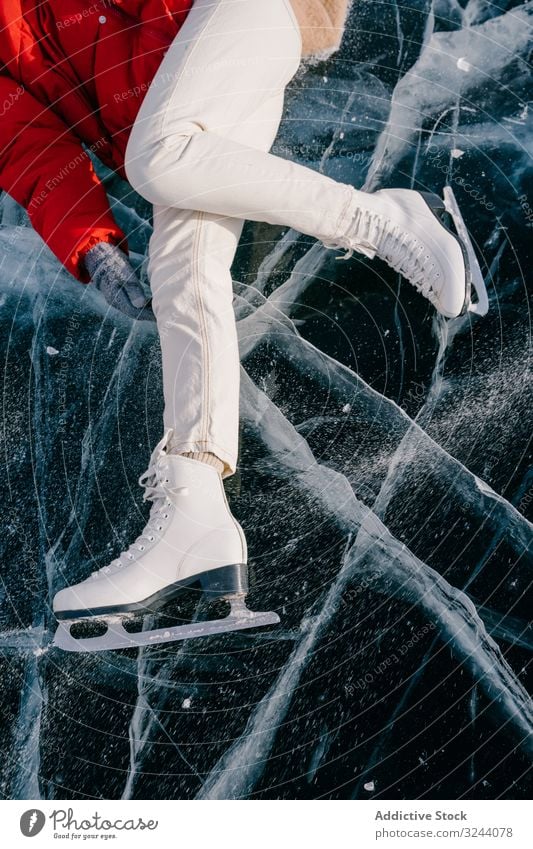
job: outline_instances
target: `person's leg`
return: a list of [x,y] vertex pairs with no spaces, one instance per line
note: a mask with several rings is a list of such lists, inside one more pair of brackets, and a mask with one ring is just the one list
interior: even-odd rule
[[284,225],[321,240],[326,246],[360,252],[371,258],[377,255],[409,280],[445,316],[457,316],[470,306],[470,286],[473,281],[481,303],[469,307],[482,314],[488,309],[483,281],[463,223],[449,190],[445,205],[455,219],[460,240],[443,225],[444,204],[439,197],[409,190],[387,190],[365,193],[228,135],[227,129],[245,121],[261,103],[283,90],[299,65],[301,41],[298,25],[289,0],[197,0],[168,51],[143,102],[129,138],[125,159],[125,171],[133,187],[155,205]]
[[171,450],[175,452],[211,452],[225,464],[224,475],[235,472],[237,457],[239,367],[236,330],[232,302],[232,284],[230,268],[243,223],[234,219],[221,220],[207,214],[156,206],[154,210],[154,230],[150,241],[148,273],[152,292],[152,304],[159,330],[162,358],[164,400],[164,426],[173,430]]
[[285,225],[324,240],[331,240],[354,214],[357,191],[312,170],[269,153],[262,147],[246,141],[227,131],[243,122],[266,101],[281,95],[299,66],[301,55],[301,36],[289,0],[197,0],[188,17],[169,49],[149,89],[132,129],[126,152],[125,169],[131,185],[146,199],[157,205]]
[[[251,613],[243,603],[247,592],[247,547],[244,532],[231,513],[220,476],[204,462],[197,462],[205,452],[223,459],[227,475],[235,470],[237,460],[239,364],[230,268],[243,224],[242,220],[154,206],[154,231],[149,246],[149,273],[162,350],[165,403],[165,433],[153,451],[147,471],[139,479],[153,505],[149,520],[141,535],[112,562],[85,581],[59,591],[54,598],[54,613],[61,622],[54,644],[69,650],[95,650],[151,644],[279,623],[276,613]],[[209,599],[227,598],[232,612],[226,619],[174,627],[131,635],[114,622],[104,636],[78,640],[71,635],[69,621],[90,615],[106,617],[133,611],[153,610],[178,594],[183,586],[194,586],[200,582]],[[264,101],[247,120],[227,129],[228,135],[269,149],[277,132],[284,98],[277,96]],[[180,455],[192,452],[195,459]]]
[[[221,460],[224,466],[223,477],[232,474],[236,468],[238,448],[239,395],[239,352],[232,300],[232,280],[230,271],[244,222],[239,219],[154,205],[154,230],[150,241],[148,272],[152,293],[152,305],[157,320],[161,343],[164,398],[164,426],[172,429],[171,450],[176,453],[208,453]],[[225,130],[229,137],[269,150],[277,133],[283,108],[283,95],[279,94],[266,101],[245,121]]]

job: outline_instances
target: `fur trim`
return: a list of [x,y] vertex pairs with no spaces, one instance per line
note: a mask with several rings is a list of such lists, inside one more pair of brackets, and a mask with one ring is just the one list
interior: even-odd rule
[[337,50],[341,42],[348,11],[350,4],[350,0],[290,0],[292,6],[300,27],[302,38],[302,55],[306,57],[329,53]]

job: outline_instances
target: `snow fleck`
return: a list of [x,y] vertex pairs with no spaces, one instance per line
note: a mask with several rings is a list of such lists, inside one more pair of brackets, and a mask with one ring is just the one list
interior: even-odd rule
[[342,131],[341,133],[340,131],[339,137],[342,141],[345,137],[345,133]]
[[185,698],[182,703],[182,708],[185,709],[189,709],[191,706],[191,698],[189,697],[187,698]]
[[328,78],[327,76],[323,76],[323,82],[326,83],[328,82]]
[[373,781],[369,781],[364,784],[364,789],[369,792],[373,792],[375,789],[375,782]]
[[462,157],[464,155],[464,151],[460,149],[454,147],[451,151],[451,155],[454,159]]
[[52,346],[47,346],[46,351],[50,356],[54,356],[58,354],[59,352],[57,349]]
[[472,68],[471,64],[463,57],[460,57],[457,61],[457,68],[462,71],[466,73],[468,73]]
[[351,410],[351,405],[349,404],[345,404],[342,409],[342,412],[345,413],[349,413]]

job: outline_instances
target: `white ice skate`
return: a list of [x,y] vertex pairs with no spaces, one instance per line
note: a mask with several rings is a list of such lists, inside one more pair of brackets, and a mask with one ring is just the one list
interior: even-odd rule
[[[82,582],[57,592],[52,606],[59,623],[53,645],[65,650],[79,652],[146,646],[280,623],[279,617],[274,612],[256,613],[246,608],[247,580],[247,547],[242,529],[230,512],[221,478],[214,468],[199,461],[178,455],[168,454],[166,448],[172,432],[169,428],[153,451],[149,467],[138,480],[145,489],[144,498],[153,502],[149,520],[142,534],[117,558]],[[226,599],[230,605],[230,613],[225,619],[196,621],[186,625],[131,633],[124,628],[121,620],[125,616],[155,611],[188,587],[200,585],[207,600]],[[72,624],[97,618],[103,620],[108,628],[103,635],[77,639],[71,632]]]
[[[484,281],[470,237],[451,188],[447,185],[444,190],[444,200],[433,194],[403,189],[386,189],[366,194],[364,204],[358,208],[350,231],[338,241],[327,247],[340,247],[348,250],[347,258],[357,251],[371,258],[377,256],[401,274],[446,317],[455,318],[469,311],[481,315],[487,315],[489,304]],[[447,212],[452,218],[457,234],[444,223]],[[477,293],[477,302],[471,300],[472,285]]]

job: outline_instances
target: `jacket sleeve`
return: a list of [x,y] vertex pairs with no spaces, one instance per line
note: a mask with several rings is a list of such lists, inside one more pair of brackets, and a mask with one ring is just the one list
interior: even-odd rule
[[69,129],[59,116],[38,101],[19,83],[4,74],[0,74],[0,187],[26,209],[33,226],[63,265],[81,282],[89,283],[89,276],[83,265],[83,256],[98,241],[112,242],[127,251],[126,237],[113,218],[104,188],[95,172],[89,156],[84,150],[79,139]]

